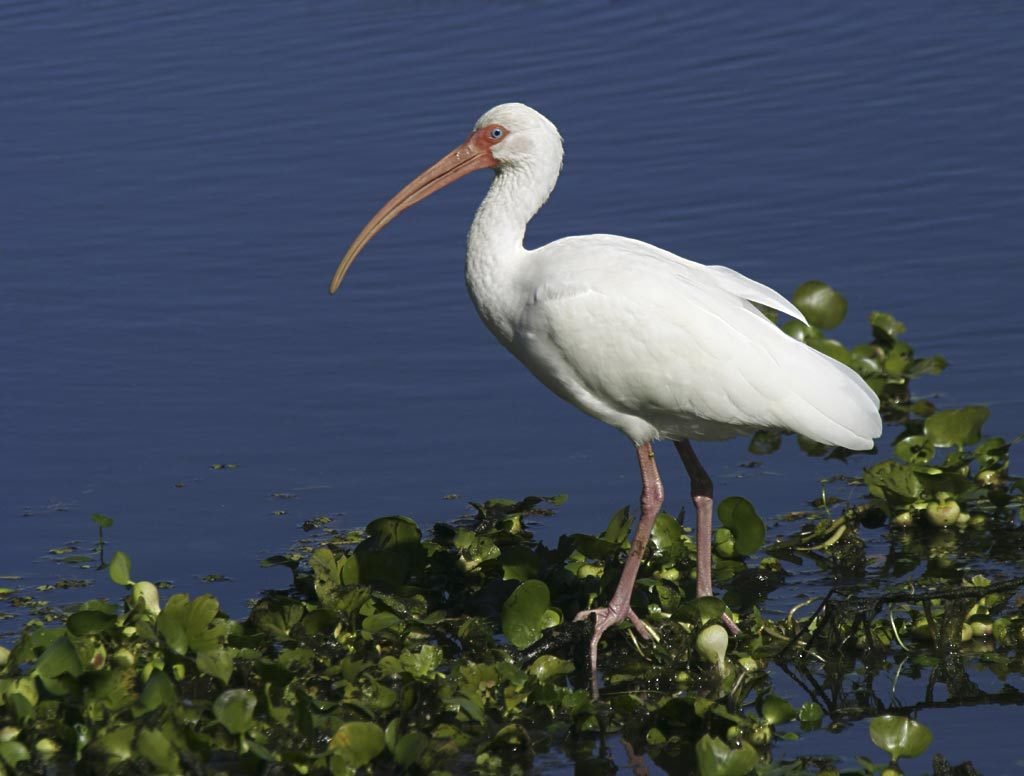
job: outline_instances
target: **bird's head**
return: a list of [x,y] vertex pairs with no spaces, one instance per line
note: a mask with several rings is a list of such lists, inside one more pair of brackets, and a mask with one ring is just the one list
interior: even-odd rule
[[521,103],[505,103],[489,110],[478,120],[468,141],[489,144],[489,151],[493,162],[492,166],[499,170],[510,167],[531,166],[541,163],[553,165],[556,170],[560,168],[562,155],[562,140],[554,124],[539,112]]
[[521,103],[506,103],[492,108],[479,119],[466,141],[415,178],[382,207],[364,227],[341,260],[330,284],[330,293],[335,293],[356,257],[375,234],[402,211],[469,173],[479,169],[494,168],[499,174],[506,170],[528,168],[551,170],[556,177],[562,161],[562,140],[555,126],[542,114]]

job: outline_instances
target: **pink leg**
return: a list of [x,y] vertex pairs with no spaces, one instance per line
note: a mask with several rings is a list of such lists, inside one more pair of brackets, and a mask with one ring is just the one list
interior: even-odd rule
[[594,632],[590,644],[590,662],[595,691],[597,671],[597,650],[601,637],[609,628],[625,619],[629,620],[643,638],[650,638],[651,634],[648,628],[631,609],[630,600],[637,575],[642,562],[653,526],[664,499],[664,491],[656,465],[651,444],[647,442],[636,449],[642,478],[641,509],[641,518],[617,587],[607,607],[584,611],[576,615],[575,620],[582,620],[595,614]]
[[[691,494],[696,510],[696,531],[697,565],[696,593],[698,597],[712,596],[711,539],[713,512],[713,484],[709,476],[701,464],[688,440],[674,442],[691,481]],[[723,625],[735,635],[740,631],[728,615],[723,614]]]

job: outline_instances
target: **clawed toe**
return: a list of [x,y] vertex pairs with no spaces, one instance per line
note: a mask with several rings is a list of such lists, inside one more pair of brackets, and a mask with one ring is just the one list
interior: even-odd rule
[[597,653],[598,645],[604,633],[613,626],[627,619],[643,639],[657,640],[655,633],[649,626],[640,619],[630,607],[617,611],[608,606],[579,612],[575,617],[573,621],[582,621],[594,616],[594,630],[589,645],[589,653],[592,682],[592,689],[596,698],[597,690]]

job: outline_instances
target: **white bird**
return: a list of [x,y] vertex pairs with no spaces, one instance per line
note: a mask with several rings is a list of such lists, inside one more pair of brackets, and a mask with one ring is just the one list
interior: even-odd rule
[[562,140],[555,126],[543,115],[523,104],[513,103],[493,107],[480,118],[466,141],[410,182],[370,219],[343,257],[329,286],[332,295],[367,242],[400,212],[471,171],[493,167],[496,176],[469,230],[465,277],[469,292],[482,320],[498,340],[554,393],[597,419],[621,430],[634,443],[642,477],[641,518],[619,581],[608,606],[579,613],[577,620],[594,614],[594,631],[589,645],[592,676],[596,676],[598,643],[607,629],[627,618],[645,639],[652,635],[630,606],[632,590],[664,494],[651,443],[656,440],[673,440],[691,481],[691,493],[696,509],[697,597],[712,595],[711,574],[712,483],[692,449],[690,440],[719,440],[766,428],[794,431],[821,443],[856,450],[869,450],[882,430],[878,397],[852,369],[784,334],[756,305],[774,309],[806,323],[800,311],[776,291],[728,268],[695,263],[638,240],[602,234],[564,238],[531,251],[522,246],[527,224],[552,192],[562,166]]

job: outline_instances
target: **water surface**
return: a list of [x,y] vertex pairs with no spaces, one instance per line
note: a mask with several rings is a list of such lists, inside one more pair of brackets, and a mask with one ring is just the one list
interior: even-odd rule
[[[468,499],[567,491],[572,498],[546,535],[597,527],[639,490],[628,441],[548,394],[482,328],[463,288],[464,234],[489,177],[482,172],[403,215],[364,253],[336,299],[325,292],[340,253],[374,210],[412,176],[463,139],[480,113],[501,101],[524,101],[551,117],[567,141],[565,168],[558,188],[527,234],[531,246],[573,233],[608,232],[638,237],[693,259],[729,265],[788,294],[803,280],[819,277],[847,293],[851,316],[839,336],[863,339],[869,310],[888,309],[906,322],[917,349],[948,356],[948,375],[915,387],[946,405],[983,401],[993,408],[990,430],[1010,437],[1024,429],[1022,325],[1024,174],[1024,10],[1011,3],[765,5],[575,4],[329,3],[147,6],[134,4],[44,2],[0,7],[0,340],[1,570],[33,581],[53,579],[46,550],[71,538],[91,539],[90,512],[105,512],[117,520],[110,537],[144,575],[199,591],[201,575],[220,571],[234,580],[213,590],[238,615],[249,595],[285,580],[256,562],[294,541],[301,520],[332,513],[345,526],[397,511],[429,523],[457,516]],[[810,466],[792,445],[751,472],[742,440],[698,449],[722,495],[747,495],[766,515],[793,508],[793,493],[814,495],[817,476],[834,468]],[[681,506],[688,488],[670,449],[662,456],[671,506]],[[999,774],[999,756],[976,752],[969,741],[942,751]]]

